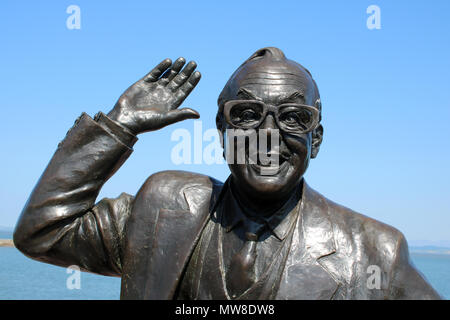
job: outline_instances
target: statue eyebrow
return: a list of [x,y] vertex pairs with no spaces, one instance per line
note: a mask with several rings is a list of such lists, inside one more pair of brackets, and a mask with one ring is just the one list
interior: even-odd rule
[[262,100],[262,99],[257,97],[257,96],[247,89],[242,87],[238,90],[237,96],[238,95],[242,95],[246,97],[248,99],[258,100]]
[[[295,91],[288,96],[287,96],[280,98],[278,103],[280,104],[288,102],[291,102],[296,99],[300,99],[304,100],[304,94],[300,91]],[[262,101],[262,99],[258,97],[253,93],[247,89],[243,87],[241,87],[238,91],[237,95],[239,96],[243,96],[248,99],[250,99]]]
[[281,105],[281,103],[290,102],[293,100],[300,98],[300,99],[304,99],[304,94],[302,92],[298,91],[294,91],[293,93],[286,97],[281,98],[279,102]]

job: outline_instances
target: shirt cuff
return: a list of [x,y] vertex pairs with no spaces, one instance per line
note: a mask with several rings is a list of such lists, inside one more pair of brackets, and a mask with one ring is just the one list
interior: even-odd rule
[[132,147],[138,139],[129,129],[115,121],[112,120],[102,112],[98,112],[95,116],[94,119],[96,122],[112,135],[120,141],[129,147],[132,148]]

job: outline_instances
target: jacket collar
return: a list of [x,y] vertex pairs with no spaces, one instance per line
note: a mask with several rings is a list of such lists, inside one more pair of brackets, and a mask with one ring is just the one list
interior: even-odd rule
[[[302,192],[300,208],[301,224],[306,249],[313,258],[317,259],[336,252],[336,248],[333,229],[329,214],[329,209],[325,199],[322,195],[310,187],[303,177],[301,192]],[[269,226],[274,234],[278,239],[283,240],[286,236],[290,226],[296,216],[295,214],[290,214],[286,216],[277,217],[273,220],[268,221]],[[212,199],[211,208],[211,213],[215,213],[217,207],[220,202],[225,199],[230,188],[231,174],[224,184],[220,192]],[[227,231],[231,231],[243,218],[243,213],[239,210],[235,211],[240,213],[229,218],[226,222]],[[232,204],[237,206],[237,202]]]
[[[252,224],[257,224],[256,222],[252,222],[252,219],[247,217],[240,205],[238,200],[235,195],[234,195],[230,185],[230,176],[223,186],[221,194],[219,197],[224,203],[226,214],[223,217],[224,226],[226,232],[229,232],[235,228],[239,223],[244,223],[252,228]],[[281,241],[285,239],[293,223],[295,223],[297,217],[296,213],[297,209],[297,204],[288,209],[282,208],[278,213],[268,218],[258,217],[258,225],[266,225],[276,238]],[[285,207],[290,203],[292,206],[292,201],[289,200]],[[256,225],[254,228],[258,228]]]
[[336,252],[336,247],[334,237],[333,227],[330,219],[328,206],[324,197],[313,189],[304,181],[303,184],[303,189],[301,209],[301,222],[304,240],[306,249],[313,258],[318,259]]

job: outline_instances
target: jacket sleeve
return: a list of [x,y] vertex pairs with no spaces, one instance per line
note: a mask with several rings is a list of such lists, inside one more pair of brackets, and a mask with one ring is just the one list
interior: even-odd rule
[[104,199],[95,205],[95,201],[102,186],[118,169],[132,152],[132,146],[138,139],[125,128],[100,113],[93,119],[83,112],[59,146],[30,196],[20,216],[14,232],[14,242],[16,247],[26,255],[36,260],[62,266],[77,265],[81,270],[106,275],[117,276],[121,275],[124,227],[133,205],[133,197],[124,193],[115,199]]
[[390,290],[390,295],[392,299],[405,300],[425,300],[442,299],[439,295],[426,280],[424,276],[416,269],[410,259],[408,247],[405,237],[400,232],[400,235],[397,244],[396,255],[393,263]]

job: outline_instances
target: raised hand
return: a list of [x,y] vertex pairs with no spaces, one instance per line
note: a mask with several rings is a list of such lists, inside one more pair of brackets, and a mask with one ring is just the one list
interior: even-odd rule
[[161,62],[149,73],[126,90],[121,96],[114,107],[108,114],[110,118],[118,122],[126,127],[136,134],[157,130],[173,123],[192,118],[199,118],[199,114],[194,110],[189,108],[177,109],[199,82],[201,75],[199,71],[194,71],[197,65],[194,61],[189,62],[183,69],[186,60],[180,56],[172,65],[171,59],[166,59]]

